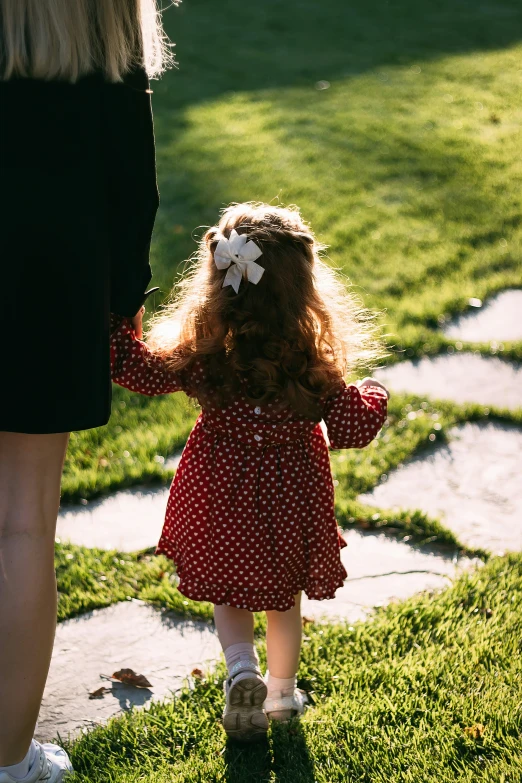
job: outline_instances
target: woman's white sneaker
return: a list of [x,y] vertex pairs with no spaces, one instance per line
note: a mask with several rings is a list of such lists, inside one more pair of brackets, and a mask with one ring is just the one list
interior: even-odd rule
[[0,783],[61,783],[66,780],[68,775],[73,772],[73,768],[67,753],[60,747],[51,743],[47,743],[42,745],[35,743],[37,750],[37,755],[31,769],[26,777],[21,780],[13,778],[8,773],[0,771]]

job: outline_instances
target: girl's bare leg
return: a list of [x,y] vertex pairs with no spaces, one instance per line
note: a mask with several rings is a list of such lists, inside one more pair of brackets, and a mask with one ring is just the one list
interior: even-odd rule
[[232,645],[244,643],[254,645],[254,623],[253,614],[247,610],[223,605],[215,605],[214,610],[214,615],[216,628],[221,645],[224,651]]
[[295,677],[298,669],[300,656],[302,635],[301,602],[301,593],[295,597],[295,604],[293,608],[285,612],[271,611],[266,612],[267,620],[267,653],[268,669],[271,675],[277,678],[284,679]]
[[57,514],[59,506],[61,473],[69,434],[34,435],[0,432],[0,748],[0,767],[18,764],[25,756],[31,743],[50,663],[56,624],[56,581],[54,567],[54,543]]
[[[267,627],[268,699],[277,699],[283,696],[293,696],[296,686],[296,676],[299,665],[302,635],[301,602],[301,593],[295,597],[295,604],[293,608],[285,612],[272,611],[266,612],[267,618]],[[292,710],[270,711],[270,718],[278,720],[286,720],[292,717]]]

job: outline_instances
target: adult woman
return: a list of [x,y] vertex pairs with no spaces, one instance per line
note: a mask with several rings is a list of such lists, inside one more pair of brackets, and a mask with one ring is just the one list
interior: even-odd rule
[[55,628],[56,600],[53,549],[61,472],[69,431],[106,424],[110,410],[109,354],[109,310],[133,317],[140,308],[150,276],[149,247],[158,200],[148,77],[161,71],[166,48],[155,0],[0,0],[0,254],[8,328],[15,337],[8,348],[9,360],[0,385],[0,706],[0,783],[15,781],[61,781],[71,765],[61,749],[31,742],[50,661]]

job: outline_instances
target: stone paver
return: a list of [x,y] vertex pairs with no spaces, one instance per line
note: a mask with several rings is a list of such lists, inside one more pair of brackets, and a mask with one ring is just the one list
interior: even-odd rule
[[[58,517],[56,537],[62,541],[70,541],[76,544],[92,548],[113,549],[124,552],[131,552],[156,546],[161,533],[169,491],[166,487],[156,488],[142,486],[118,492],[84,505],[68,505],[61,509]],[[165,464],[165,468],[177,469],[182,453],[176,453],[168,458]]]
[[342,559],[348,574],[348,578],[333,600],[323,601],[311,601],[304,596],[302,604],[304,616],[317,619],[327,619],[340,618],[353,622],[367,617],[373,607],[387,604],[393,601],[410,597],[419,591],[437,589],[447,586],[458,571],[478,563],[468,558],[459,558],[457,554],[445,555],[425,547],[415,547],[384,534],[366,533],[356,530],[351,530],[343,534],[348,546],[342,550]]
[[405,392],[428,397],[432,399],[449,399],[459,402],[472,402],[490,406],[513,409],[522,406],[522,366],[510,364],[495,357],[485,357],[470,352],[456,353],[432,357],[425,357],[419,360],[407,361],[376,371],[376,377],[393,391]]
[[392,473],[388,480],[360,498],[363,502],[384,508],[397,507],[423,510],[431,515],[440,516],[444,524],[455,532],[461,541],[470,546],[481,547],[497,552],[522,549],[522,431],[513,426],[496,423],[482,424],[468,423],[451,431],[452,441],[447,445],[438,447],[408,462],[400,469]]
[[452,339],[470,342],[511,341],[522,340],[522,290],[514,289],[504,291],[490,299],[483,307],[473,308],[445,326],[443,330],[444,334]]
[[[152,699],[161,699],[168,696],[182,685],[183,681],[195,667],[204,669],[216,662],[220,654],[220,646],[213,628],[204,622],[187,621],[138,601],[117,604],[59,624],[51,668],[40,715],[37,737],[43,742],[59,734],[63,737],[72,736],[130,708],[145,705]],[[138,689],[101,680],[100,674],[109,675],[123,668],[131,668],[147,677],[153,687],[149,689]],[[101,699],[90,700],[88,695],[103,685],[113,689]]]
[[122,491],[106,497],[84,505],[67,506],[60,510],[57,527],[57,537],[62,541],[70,541],[79,545],[130,552],[155,546],[161,534],[169,490],[168,488],[154,488],[141,487]]
[[[203,668],[214,665],[220,655],[220,646],[211,625],[201,622],[186,621],[138,601],[132,600],[59,624],[49,680],[47,685],[39,723],[38,738],[45,741],[59,734],[73,736],[129,709],[131,705],[145,706],[153,699],[162,699],[176,690],[195,667]],[[340,617],[352,622],[366,617],[374,606],[410,596],[420,590],[444,587],[460,568],[471,566],[472,560],[454,558],[415,548],[381,534],[373,534],[352,530],[345,534],[348,546],[341,554],[350,577],[334,600],[322,602],[303,600],[304,616],[318,619]],[[131,668],[147,677],[154,687],[142,690],[102,681],[99,674],[110,675],[120,668]],[[112,690],[101,699],[89,700],[88,694],[105,684]]]

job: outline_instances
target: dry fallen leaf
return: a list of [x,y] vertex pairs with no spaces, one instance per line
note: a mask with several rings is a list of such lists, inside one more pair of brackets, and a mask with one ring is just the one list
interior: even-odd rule
[[103,686],[90,693],[89,694],[89,699],[94,700],[92,699],[97,699],[102,698],[104,694],[110,690],[110,689],[106,688]]
[[191,676],[195,678],[201,679],[205,676],[202,670],[198,668],[194,668],[191,673]]
[[121,682],[126,685],[143,688],[153,687],[144,675],[138,674],[131,669],[126,668],[112,674],[112,678]]
[[471,738],[476,739],[482,739],[484,735],[485,729],[485,725],[478,723],[472,726],[464,728],[464,733]]
[[312,623],[313,623],[313,619],[305,616],[303,616],[302,619],[302,623],[303,627],[304,627]]

